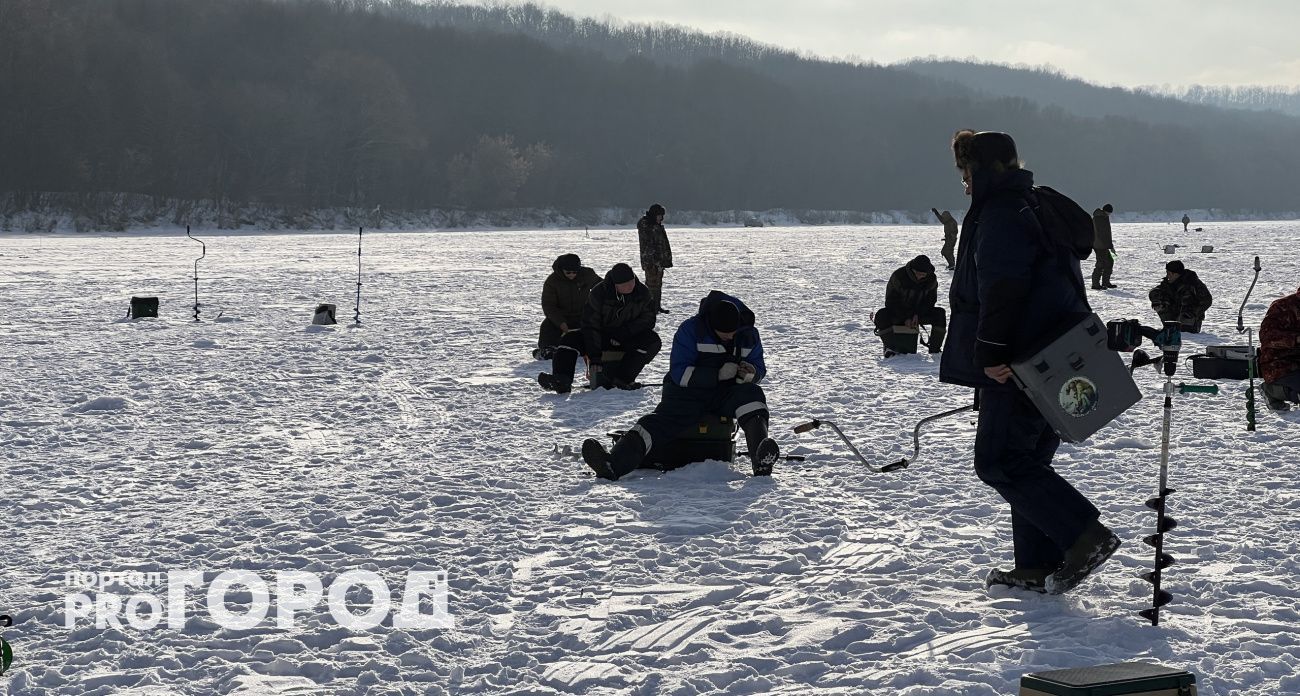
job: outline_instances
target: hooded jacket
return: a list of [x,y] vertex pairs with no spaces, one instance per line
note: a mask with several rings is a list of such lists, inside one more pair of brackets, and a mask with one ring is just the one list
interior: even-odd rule
[[959,225],[955,218],[952,215],[950,211],[945,211],[937,214],[938,220],[942,223],[944,232],[944,238],[945,242],[955,242],[957,238]]
[[1266,382],[1276,381],[1292,373],[1300,372],[1300,289],[1297,292],[1274,301],[1270,306],[1260,327],[1259,334],[1260,345],[1259,358],[1259,366],[1261,375]]
[[897,317],[908,317],[915,315],[924,315],[935,307],[937,299],[937,280],[933,272],[927,274],[925,279],[917,281],[907,265],[896,270],[891,276],[887,284],[885,304],[886,308]]
[[1173,282],[1165,278],[1148,294],[1153,308],[1163,320],[1178,321],[1182,324],[1190,326],[1198,325],[1203,321],[1205,313],[1212,304],[1212,295],[1195,271],[1184,269]]
[[1033,173],[1020,168],[998,172],[983,167],[972,174],[972,202],[962,226],[956,267],[950,290],[951,317],[947,342],[941,360],[940,381],[977,388],[1016,389],[1011,380],[1001,385],[985,375],[982,368],[1010,363],[1051,338],[1064,324],[1088,311],[1086,299],[1077,288],[1084,284],[1078,258],[1049,243],[1029,202],[1033,197]]
[[654,329],[657,316],[657,306],[649,289],[637,278],[633,291],[626,295],[619,294],[610,278],[612,271],[607,272],[603,280],[592,288],[582,314],[582,325],[586,354],[591,362],[598,365],[607,340],[623,343],[634,337]]
[[673,267],[671,247],[664,226],[646,216],[642,216],[637,224],[640,254],[640,262],[643,270],[655,268],[664,269]]
[[544,282],[542,294],[542,306],[546,319],[558,326],[565,324],[571,329],[580,328],[583,310],[591,290],[602,279],[593,269],[584,266],[580,267],[577,276],[570,281],[561,269],[562,263],[569,255],[563,255],[556,259],[552,266],[553,271]]
[[[669,371],[664,379],[665,398],[672,396],[684,396],[711,390],[720,386],[718,374],[724,363],[746,361],[756,368],[754,381],[759,382],[766,376],[766,370],[762,345],[753,312],[740,300],[720,291],[714,290],[701,300],[698,313],[682,322],[675,334],[671,350]],[[739,309],[740,319],[736,334],[730,342],[723,342],[708,323],[709,308],[720,301],[730,301]]]
[[[1113,250],[1114,246],[1111,225],[1110,214],[1106,213],[1102,208],[1096,208],[1092,214],[1094,233],[1094,239],[1093,246],[1094,250],[1098,252]],[[1100,252],[1097,256],[1101,256]]]

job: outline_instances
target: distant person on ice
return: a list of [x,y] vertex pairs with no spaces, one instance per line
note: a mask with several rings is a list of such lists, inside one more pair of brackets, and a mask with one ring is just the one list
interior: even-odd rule
[[930,209],[943,225],[944,243],[941,252],[942,257],[946,260],[948,272],[955,269],[954,251],[958,234],[958,223],[950,212],[946,210],[941,213],[935,208]]
[[1184,227],[1184,232],[1187,232],[1189,224],[1191,221],[1190,217],[1185,213],[1181,220]]
[[[916,329],[919,325],[932,325],[929,341],[929,353],[936,354],[941,352],[946,328],[946,315],[944,309],[936,306],[937,296],[937,283],[934,266],[926,255],[919,255],[891,275],[886,288],[885,307],[875,312],[874,321],[878,335],[891,331],[893,326],[901,325]],[[895,354],[886,347],[885,357],[891,357]]]
[[577,254],[565,254],[558,257],[552,264],[553,271],[544,282],[541,303],[545,318],[540,326],[538,343],[532,354],[535,360],[547,360],[553,357],[563,335],[570,332],[580,332],[582,311],[587,302],[590,290],[602,279],[590,268],[583,266]]
[[645,283],[652,293],[656,311],[662,313],[667,313],[662,304],[662,290],[664,270],[673,267],[671,247],[663,223],[666,211],[662,205],[656,203],[651,206],[637,224],[639,240],[641,266],[645,275]]
[[614,481],[637,468],[654,447],[663,447],[708,415],[733,417],[744,432],[755,476],[769,476],[780,452],[777,443],[768,436],[769,415],[764,393],[759,384],[766,375],[763,349],[752,312],[738,299],[714,289],[701,301],[699,312],[682,323],[675,334],[671,352],[669,373],[664,377],[662,399],[654,412],[645,416],[609,452],[597,439],[587,439],[582,445],[582,457],[599,477]]
[[[538,374],[538,382],[545,389],[559,393],[571,392],[576,365],[580,352],[586,355],[593,387],[632,389],[638,386],[635,382],[641,371],[661,349],[661,341],[654,328],[657,317],[649,289],[637,279],[631,267],[624,263],[618,263],[592,288],[582,312],[581,331],[565,333],[554,355],[552,372]],[[603,362],[604,351],[621,352],[623,357],[606,367]]]
[[986,578],[987,586],[1002,585],[1058,594],[1072,589],[1096,569],[1119,547],[1120,540],[1099,521],[1100,511],[1052,468],[1052,459],[1061,441],[1031,401],[1010,380],[1009,362],[1043,340],[1067,317],[1088,311],[1079,262],[1073,255],[1041,242],[1044,232],[1027,202],[1033,183],[1033,173],[1021,168],[1013,139],[1005,133],[962,130],[955,135],[951,147],[971,202],[961,233],[957,264],[950,292],[952,315],[949,340],[941,361],[940,381],[979,389],[980,402],[973,461],[978,477],[1004,498],[1010,507],[1015,566],[1012,570],[991,569]]
[[1113,212],[1113,206],[1108,203],[1099,208],[1095,209],[1092,215],[1093,219],[1094,238],[1093,247],[1096,257],[1096,261],[1091,277],[1092,289],[1098,290],[1117,288],[1110,280],[1114,264],[1114,245],[1111,227],[1110,216]]
[[1260,347],[1258,359],[1260,372],[1264,381],[1263,390],[1269,407],[1279,411],[1289,409],[1288,402],[1300,403],[1300,289],[1296,292],[1274,301],[1269,308],[1259,330]]
[[1178,321],[1183,332],[1200,333],[1205,313],[1212,304],[1212,294],[1194,271],[1187,270],[1181,261],[1176,260],[1166,263],[1166,277],[1149,294],[1150,303],[1163,322]]

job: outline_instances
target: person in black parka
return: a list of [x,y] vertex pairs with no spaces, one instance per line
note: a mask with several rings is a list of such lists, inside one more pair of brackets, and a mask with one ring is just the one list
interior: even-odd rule
[[641,265],[644,273],[646,286],[651,290],[658,313],[667,313],[662,301],[662,289],[665,269],[673,267],[671,246],[663,223],[667,210],[661,205],[657,203],[650,206],[637,224]]
[[1118,286],[1110,282],[1114,267],[1114,243],[1110,217],[1114,210],[1112,204],[1107,203],[1100,208],[1095,209],[1092,214],[1094,231],[1094,237],[1093,248],[1095,253],[1096,261],[1091,277],[1093,290],[1113,289]]
[[[931,325],[932,329],[928,344],[930,353],[936,354],[941,352],[945,335],[946,317],[944,309],[936,306],[937,296],[937,283],[934,266],[927,256],[919,255],[891,275],[886,288],[885,307],[875,312],[874,321],[878,334],[883,334],[898,325],[916,328],[921,325]],[[892,356],[894,352],[886,348],[886,357]]]
[[1149,294],[1151,305],[1163,322],[1178,321],[1184,333],[1200,333],[1206,312],[1212,305],[1213,298],[1208,288],[1195,271],[1186,269],[1181,261],[1176,260],[1166,263],[1166,276]]
[[[586,356],[593,387],[632,389],[638,386],[635,381],[640,372],[659,352],[662,342],[654,329],[657,316],[656,306],[648,288],[638,280],[628,263],[618,263],[613,266],[602,281],[592,288],[582,312],[581,331],[565,334],[554,356],[552,372],[538,374],[538,382],[546,390],[564,394],[571,390],[579,353]],[[603,359],[605,351],[621,352],[623,357],[606,368]]]
[[955,259],[953,253],[956,247],[959,225],[949,210],[939,211],[932,207],[933,212],[943,226],[943,238],[944,242],[940,253],[947,263],[947,270],[952,272],[955,268]]
[[1119,545],[1119,539],[1099,522],[1099,510],[1052,468],[1052,459],[1061,441],[1031,401],[1012,383],[1009,364],[1046,338],[1065,322],[1088,311],[1078,259],[1048,242],[1028,200],[1034,197],[1032,173],[1021,168],[1013,139],[1005,133],[961,130],[951,144],[971,204],[961,230],[957,264],[950,292],[951,317],[948,342],[941,361],[940,381],[978,389],[979,407],[974,459],[977,476],[1004,498],[1010,507],[1015,566],[1011,571],[992,569],[985,580],[989,586],[1005,585],[1058,594],[1071,589],[1105,561]]
[[534,359],[541,360],[551,359],[565,334],[572,331],[580,331],[582,311],[587,302],[589,292],[602,279],[591,268],[583,266],[579,255],[569,253],[557,257],[552,266],[553,271],[544,282],[541,303],[545,318],[540,325],[537,347],[533,352]]

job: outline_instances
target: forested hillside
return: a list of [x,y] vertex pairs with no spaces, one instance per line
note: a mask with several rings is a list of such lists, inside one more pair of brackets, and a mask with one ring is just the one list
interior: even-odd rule
[[1300,160],[1300,119],[1278,114],[1226,110],[1125,90],[1099,88],[1047,72],[1011,71],[933,62],[891,67],[818,61],[732,36],[707,36],[674,26],[610,26],[533,8],[303,0],[6,0],[0,7],[0,190],[18,207],[31,192],[126,192],[179,200],[212,200],[307,208],[350,206],[394,209],[643,206],[651,199],[694,210],[791,208],[871,211],[963,206],[947,147],[952,131],[963,126],[1011,131],[1040,180],[1072,193],[1089,206],[1108,199],[1122,210],[1201,208],[1297,209],[1291,176]]

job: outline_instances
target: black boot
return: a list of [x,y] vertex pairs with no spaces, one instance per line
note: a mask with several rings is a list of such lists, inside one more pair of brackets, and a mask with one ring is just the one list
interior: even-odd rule
[[744,432],[751,459],[754,476],[770,476],[774,466],[779,457],[779,447],[775,441],[768,436],[768,416],[767,412],[761,412],[749,416],[741,422],[741,427]]
[[1047,593],[1045,583],[1050,571],[1042,569],[1024,569],[1018,568],[1008,571],[996,569],[991,569],[986,577],[986,587],[991,588],[998,585],[1022,589],[1040,593]]
[[595,473],[600,478],[611,480],[617,480],[609,464],[609,453],[600,441],[590,437],[582,443],[581,453],[584,461]]
[[936,325],[932,329],[929,340],[928,349],[930,354],[937,354],[941,353],[944,340],[946,336],[946,327]]
[[1289,411],[1290,407],[1288,390],[1280,384],[1266,383],[1261,384],[1261,390],[1265,398],[1266,404],[1270,410],[1282,412]]
[[584,460],[597,476],[610,480],[616,480],[636,469],[644,458],[646,453],[645,441],[635,429],[629,431],[619,438],[612,451],[608,451],[597,439],[588,439],[583,442],[582,455]]
[[[558,393],[566,393],[570,391],[579,355],[578,351],[568,346],[560,346],[554,350],[552,357],[552,369],[550,373],[543,373],[538,376],[538,381],[543,387]],[[550,387],[544,377],[551,382]]]
[[1045,588],[1048,594],[1062,594],[1074,588],[1108,559],[1120,545],[1120,539],[1107,528],[1095,519],[1084,531],[1065,554],[1062,564],[1045,579]]
[[544,372],[537,375],[537,380],[541,387],[547,390],[560,394],[570,393],[571,389],[571,381],[565,381],[554,375]]

